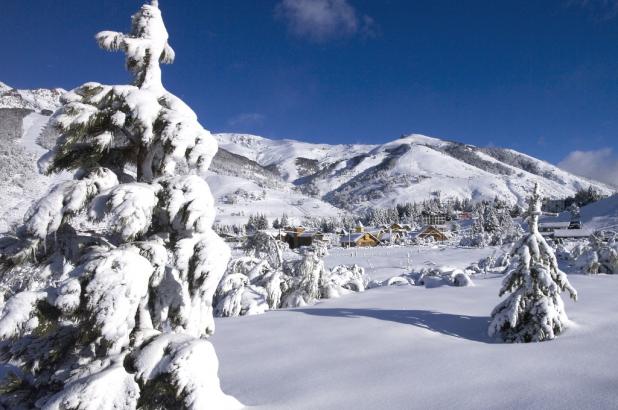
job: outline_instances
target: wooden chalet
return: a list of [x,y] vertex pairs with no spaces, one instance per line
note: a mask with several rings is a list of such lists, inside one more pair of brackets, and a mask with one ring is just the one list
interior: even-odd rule
[[428,225],[418,232],[415,237],[418,239],[427,239],[431,238],[436,241],[443,241],[448,240],[448,236],[444,231],[433,225]]
[[380,240],[376,236],[371,233],[367,232],[359,232],[355,233],[341,236],[340,241],[342,247],[374,247],[380,245]]
[[412,230],[412,227],[408,224],[403,224],[395,223],[386,228],[387,230],[389,229],[393,231],[394,232],[408,232]]
[[309,246],[313,245],[314,241],[319,240],[323,240],[323,234],[318,231],[307,231],[305,227],[299,226],[301,227],[292,228],[284,233],[281,234],[281,239],[288,244],[291,249],[296,249],[305,246]]

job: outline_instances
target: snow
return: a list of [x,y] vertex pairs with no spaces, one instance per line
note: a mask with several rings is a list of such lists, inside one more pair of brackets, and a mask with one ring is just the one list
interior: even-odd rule
[[[529,188],[534,182],[538,182],[545,193],[551,197],[566,197],[572,195],[579,189],[593,185],[606,194],[615,192],[608,186],[570,174],[548,163],[514,151],[505,149],[500,152],[536,168],[535,173],[499,160],[474,146],[465,146],[477,160],[477,166],[468,163],[446,152],[452,143],[436,138],[413,134],[382,145],[339,145],[311,144],[290,140],[271,140],[258,136],[239,134],[216,134],[216,138],[222,148],[256,162],[264,167],[276,168],[284,181],[317,190],[318,195],[339,206],[346,206],[355,210],[371,207],[389,207],[396,203],[414,202],[434,197],[439,190],[443,198],[493,199],[496,195],[509,202],[523,204]],[[317,160],[316,169],[307,170],[297,161],[306,159]],[[508,173],[502,174],[484,168],[480,161],[495,164]],[[407,151],[396,153],[401,147],[407,147]]]
[[328,269],[342,264],[347,265],[357,264],[365,268],[366,272],[370,279],[382,281],[403,273],[408,273],[413,270],[419,270],[430,265],[450,266],[454,268],[464,269],[472,263],[477,262],[483,258],[500,253],[500,247],[472,248],[452,248],[444,246],[429,247],[425,246],[412,246],[402,247],[395,246],[391,247],[359,248],[333,248],[325,258],[325,264]]
[[0,82],[0,109],[5,108],[20,108],[32,110],[38,112],[45,110],[55,111],[59,104],[60,96],[67,91],[59,88],[51,89],[18,90]]
[[104,410],[131,409],[136,408],[139,395],[139,388],[133,377],[125,371],[122,361],[118,360],[107,365],[103,364],[100,369],[94,368],[84,371],[70,383],[61,391],[46,401],[42,401],[36,404],[47,410],[78,409],[91,409]]
[[137,371],[136,378],[144,384],[155,379],[159,376],[166,374],[170,375],[172,384],[177,393],[177,397],[183,401],[187,409],[196,410],[210,408],[225,410],[239,409],[243,407],[241,403],[232,397],[222,393],[217,375],[219,363],[214,349],[211,343],[203,339],[197,339],[181,334],[162,334],[146,344],[136,356],[134,364]]
[[[591,204],[585,206],[581,208],[581,217],[585,228],[596,229],[609,229],[618,230],[618,194],[614,195]],[[568,215],[566,214],[560,216],[568,217]]]
[[28,151],[40,157],[48,151],[40,146],[37,141],[43,129],[49,122],[49,117],[35,112],[34,112],[23,118],[22,133],[22,138],[20,142]]
[[[512,345],[497,343],[486,335],[490,313],[497,300],[502,277],[488,276],[475,277],[475,287],[441,287],[429,289],[415,286],[385,287],[322,302],[315,306],[272,312],[259,316],[217,319],[218,332],[212,339],[217,348],[221,364],[220,375],[223,389],[248,405],[271,409],[296,409],[451,408],[474,409],[512,408],[613,408],[618,399],[616,370],[618,358],[612,351],[618,340],[618,316],[605,314],[617,310],[618,277],[606,275],[593,276],[571,275],[569,279],[580,292],[581,300],[576,304],[565,301],[573,325],[556,340],[550,342]],[[442,251],[443,260],[467,264],[455,248]],[[391,272],[400,268],[396,262],[391,265]]]
[[38,319],[33,316],[35,311],[36,303],[47,298],[47,292],[23,292],[11,298],[3,307],[0,322],[0,338],[4,339],[16,337],[23,333],[27,333],[38,326]]
[[[271,222],[285,214],[290,218],[292,224],[300,224],[304,218],[319,216],[321,217],[338,216],[343,211],[317,198],[308,197],[288,187],[283,189],[276,189],[258,186],[255,182],[242,178],[215,174],[210,171],[204,175],[217,202],[217,214],[215,222],[219,224],[244,225],[251,214],[264,214]],[[226,203],[225,197],[237,197],[236,203]],[[234,195],[239,190],[245,191],[248,195]]]
[[140,303],[148,295],[149,281],[153,268],[147,259],[141,256],[133,248],[109,250],[105,249],[88,255],[89,261],[84,267],[85,275],[92,275],[92,279],[88,284],[85,290],[85,297],[88,311],[92,312],[94,325],[100,330],[100,334],[109,344],[110,351],[117,353],[129,345],[129,337],[135,326],[135,319]]
[[299,173],[295,163],[296,158],[318,159],[323,167],[327,164],[337,162],[343,155],[358,155],[372,149],[374,145],[336,145],[307,143],[288,139],[278,140],[272,140],[258,136],[243,134],[214,134],[220,147],[236,154],[244,156],[263,165],[277,164],[280,171],[286,180],[291,182],[299,178]]

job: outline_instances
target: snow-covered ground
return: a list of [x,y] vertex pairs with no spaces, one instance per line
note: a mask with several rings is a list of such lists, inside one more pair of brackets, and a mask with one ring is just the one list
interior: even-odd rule
[[[444,287],[428,289],[420,286],[384,287],[325,301],[311,307],[269,312],[259,316],[218,319],[216,333],[213,339],[221,363],[220,374],[224,390],[248,405],[271,409],[414,409],[445,408],[476,409],[587,409],[616,408],[618,401],[618,355],[614,352],[618,341],[618,277],[603,275],[594,276],[570,275],[569,279],[579,292],[580,300],[576,304],[565,298],[567,312],[574,324],[554,341],[535,344],[501,344],[488,338],[487,329],[490,312],[497,303],[501,277],[494,275],[474,277],[475,286],[466,288]],[[402,273],[410,252],[413,265],[427,261],[464,267],[492,250],[422,248],[419,253],[402,248],[359,250],[358,256],[349,256],[350,250],[332,251],[326,263],[354,262],[365,265],[368,260],[377,279]]]
[[328,269],[341,264],[351,265],[356,264],[365,268],[366,274],[372,279],[381,281],[417,269],[433,264],[463,269],[484,257],[501,254],[498,247],[475,248],[457,248],[442,246],[397,246],[393,247],[359,248],[334,248],[329,250],[329,254],[325,259],[325,264]]

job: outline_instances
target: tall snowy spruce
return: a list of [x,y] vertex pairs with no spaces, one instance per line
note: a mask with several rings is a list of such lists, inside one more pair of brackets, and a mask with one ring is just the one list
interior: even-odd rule
[[496,336],[507,342],[538,342],[552,339],[566,328],[568,320],[560,293],[566,290],[573,300],[577,300],[577,292],[570,284],[565,273],[560,270],[553,250],[538,231],[538,219],[542,213],[541,208],[542,200],[537,183],[528,201],[527,219],[530,232],[516,243],[511,254],[513,259],[500,291],[500,297],[508,292],[512,293],[493,310],[489,331],[490,338]]
[[102,49],[125,52],[127,67],[134,76],[134,85],[108,86],[90,82],[64,95],[63,106],[53,117],[61,135],[48,171],[75,170],[75,179],[56,186],[30,209],[21,228],[12,236],[1,239],[5,301],[0,318],[2,366],[11,370],[0,386],[0,403],[8,408],[85,409],[186,408],[190,409],[239,408],[243,405],[220,390],[216,351],[206,339],[214,330],[212,299],[231,254],[227,246],[211,229],[215,214],[214,202],[206,181],[195,174],[207,169],[218,148],[215,140],[198,122],[195,113],[179,99],[166,91],[162,85],[160,63],[173,63],[174,55],[157,1],[145,5],[133,16],[131,33],[101,32],[96,37]]

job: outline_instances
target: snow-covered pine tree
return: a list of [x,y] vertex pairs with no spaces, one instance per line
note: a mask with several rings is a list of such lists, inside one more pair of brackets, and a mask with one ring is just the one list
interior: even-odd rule
[[513,259],[500,291],[500,297],[508,292],[512,293],[493,310],[488,333],[491,337],[498,336],[506,342],[535,342],[553,339],[557,335],[566,327],[568,320],[560,293],[566,290],[575,301],[578,293],[570,284],[565,273],[559,269],[553,250],[538,231],[538,219],[542,213],[541,208],[542,200],[538,185],[537,183],[528,201],[527,219],[530,232],[517,242],[511,253]]
[[266,231],[258,231],[253,235],[249,236],[243,245],[244,250],[246,255],[254,257],[262,260],[266,260],[271,267],[275,269],[281,268],[283,261],[283,255],[284,247],[288,247],[285,243],[275,238]]
[[282,297],[282,308],[305,306],[315,303],[321,296],[321,284],[326,272],[323,259],[327,252],[326,245],[317,241],[311,246],[301,248],[302,259],[293,262],[284,268],[290,279],[287,291]]
[[75,179],[56,186],[27,212],[24,225],[10,238],[3,238],[0,253],[7,278],[27,271],[29,280],[13,283],[0,317],[1,359],[15,368],[2,382],[0,403],[8,408],[81,409],[186,408],[239,408],[241,403],[221,391],[217,374],[218,362],[214,348],[205,338],[213,332],[212,299],[230,255],[229,247],[211,230],[215,213],[214,202],[206,181],[195,174],[176,176],[176,169],[201,171],[207,169],[218,148],[215,139],[198,122],[193,110],[162,87],[160,63],[172,63],[174,55],[157,1],[145,5],[133,16],[131,33],[101,32],[96,37],[101,48],[125,52],[127,67],[134,76],[134,85],[110,86],[87,82],[63,97],[63,106],[53,117],[61,133],[49,171],[76,170]]

